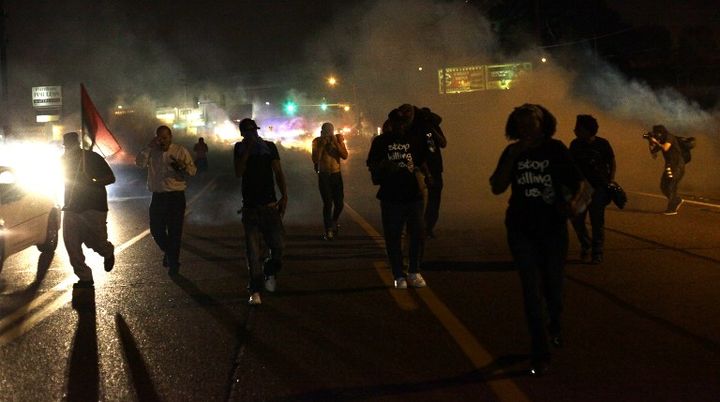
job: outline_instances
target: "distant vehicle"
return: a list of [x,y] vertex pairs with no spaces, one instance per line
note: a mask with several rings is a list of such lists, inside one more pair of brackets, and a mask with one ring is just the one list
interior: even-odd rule
[[42,252],[52,252],[56,249],[58,242],[58,234],[60,226],[60,210],[56,203],[49,197],[29,193],[16,182],[16,176],[12,168],[0,165],[0,268],[7,257],[34,245]]

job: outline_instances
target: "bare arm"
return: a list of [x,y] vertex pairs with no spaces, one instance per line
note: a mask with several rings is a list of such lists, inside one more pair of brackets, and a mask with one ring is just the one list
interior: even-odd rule
[[497,195],[505,192],[512,182],[513,177],[512,176],[515,163],[519,155],[525,148],[520,142],[518,142],[508,146],[508,147],[501,157],[498,165],[490,180],[491,187],[493,194]]
[[321,153],[325,152],[324,151],[324,147],[320,145],[321,139],[322,138],[315,138],[312,143],[312,159],[313,163],[317,165],[318,164],[321,157]]
[[345,144],[344,138],[341,134],[337,134],[335,137],[336,142],[339,153],[339,155],[341,158],[346,160],[348,157],[348,152],[347,148]]
[[235,173],[236,177],[241,178],[246,170],[247,165],[247,161],[249,157],[251,149],[255,143],[255,139],[251,137],[247,137],[241,142],[244,144],[244,148],[242,152],[238,155],[237,149],[240,143],[237,143],[235,147],[234,158],[234,163]]

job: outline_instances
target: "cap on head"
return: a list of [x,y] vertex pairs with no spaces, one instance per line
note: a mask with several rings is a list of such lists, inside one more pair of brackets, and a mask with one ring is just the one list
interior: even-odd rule
[[664,125],[655,125],[652,127],[652,131],[655,135],[656,133],[656,138],[662,142],[666,142],[669,132]]
[[254,130],[261,129],[257,125],[255,121],[249,118],[245,118],[240,121],[239,126],[240,131]]
[[582,128],[588,132],[593,135],[597,134],[598,128],[599,127],[597,121],[593,116],[589,115],[577,115],[576,122],[576,126]]
[[79,144],[79,136],[77,132],[68,132],[63,135],[63,146],[67,147],[71,147],[78,146]]

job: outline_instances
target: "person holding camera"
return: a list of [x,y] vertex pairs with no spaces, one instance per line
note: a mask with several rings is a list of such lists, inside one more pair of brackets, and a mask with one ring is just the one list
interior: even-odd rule
[[338,220],[344,205],[344,191],[341,170],[341,159],[348,159],[348,152],[342,134],[335,134],[333,123],[327,122],[321,126],[321,135],[312,141],[312,158],[318,177],[319,189],[323,204],[323,218],[325,230],[324,238],[331,241],[338,233]]
[[652,131],[643,135],[648,142],[649,148],[653,158],[657,158],[657,153],[661,151],[665,162],[663,173],[661,177],[660,187],[662,192],[668,200],[667,208],[663,214],[668,215],[676,215],[684,200],[677,195],[678,186],[684,175],[685,171],[685,163],[679,141],[677,137],[669,132],[663,125],[656,125],[652,127]]
[[[571,221],[581,246],[580,260],[584,261],[592,254],[591,264],[598,264],[602,262],[603,258],[605,208],[609,202],[608,185],[614,181],[616,165],[614,152],[609,142],[605,139],[596,135],[599,127],[596,119],[590,115],[577,115],[574,131],[576,138],[571,142],[569,150],[578,167],[593,188],[592,198],[588,208],[576,216],[572,217]],[[592,230],[592,238],[589,236],[585,221],[589,213]]]
[[152,192],[152,196],[149,212],[150,219],[149,223],[151,235],[164,254],[163,265],[169,269],[168,273],[172,275],[177,274],[179,270],[179,257],[186,204],[185,193],[188,177],[196,175],[197,169],[190,153],[184,146],[172,143],[172,132],[169,127],[162,125],[156,129],[156,135],[145,148],[136,157],[136,166],[148,169],[147,183],[148,189]]

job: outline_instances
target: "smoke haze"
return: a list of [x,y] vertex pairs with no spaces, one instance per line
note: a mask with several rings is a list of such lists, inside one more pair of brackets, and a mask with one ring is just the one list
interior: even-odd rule
[[[505,120],[513,108],[524,103],[540,103],[558,117],[557,137],[569,145],[576,114],[593,114],[600,123],[599,135],[609,139],[615,150],[618,164],[617,180],[628,189],[657,193],[663,162],[652,159],[641,136],[655,124],[664,124],[672,133],[699,138],[680,191],[720,198],[720,183],[713,179],[718,175],[718,112],[704,110],[672,90],[655,91],[641,82],[627,79],[618,71],[589,52],[553,52],[545,65],[538,60],[547,53],[529,41],[524,52],[509,55],[501,51],[491,23],[476,9],[461,1],[396,0],[348,2],[341,7],[328,2],[309,8],[301,2],[284,2],[286,10],[275,5],[253,6],[250,2],[210,3],[188,14],[165,0],[147,6],[140,2],[45,2],[41,5],[8,1],[11,101],[17,116],[31,115],[30,86],[63,85],[66,114],[79,124],[79,84],[83,81],[97,105],[126,104],[142,117],[141,122],[114,129],[125,149],[133,150],[146,143],[155,125],[154,110],[158,106],[187,104],[193,96],[204,95],[216,100],[225,97],[224,107],[251,102],[260,117],[266,100],[277,102],[290,95],[312,104],[324,97],[330,102],[348,101],[356,105],[373,128],[381,125],[388,111],[406,102],[428,107],[443,117],[442,126],[449,140],[445,152],[447,208],[490,197],[488,179],[507,141],[504,137]],[[507,91],[489,90],[465,94],[439,95],[438,69],[444,67],[514,63],[531,61],[534,71]],[[327,88],[323,81],[328,74],[338,74],[338,88]],[[351,157],[365,159],[365,143],[359,142]],[[18,22],[38,17],[43,28]],[[251,15],[263,25],[251,24],[242,18]],[[285,169],[306,169],[288,165]]]

